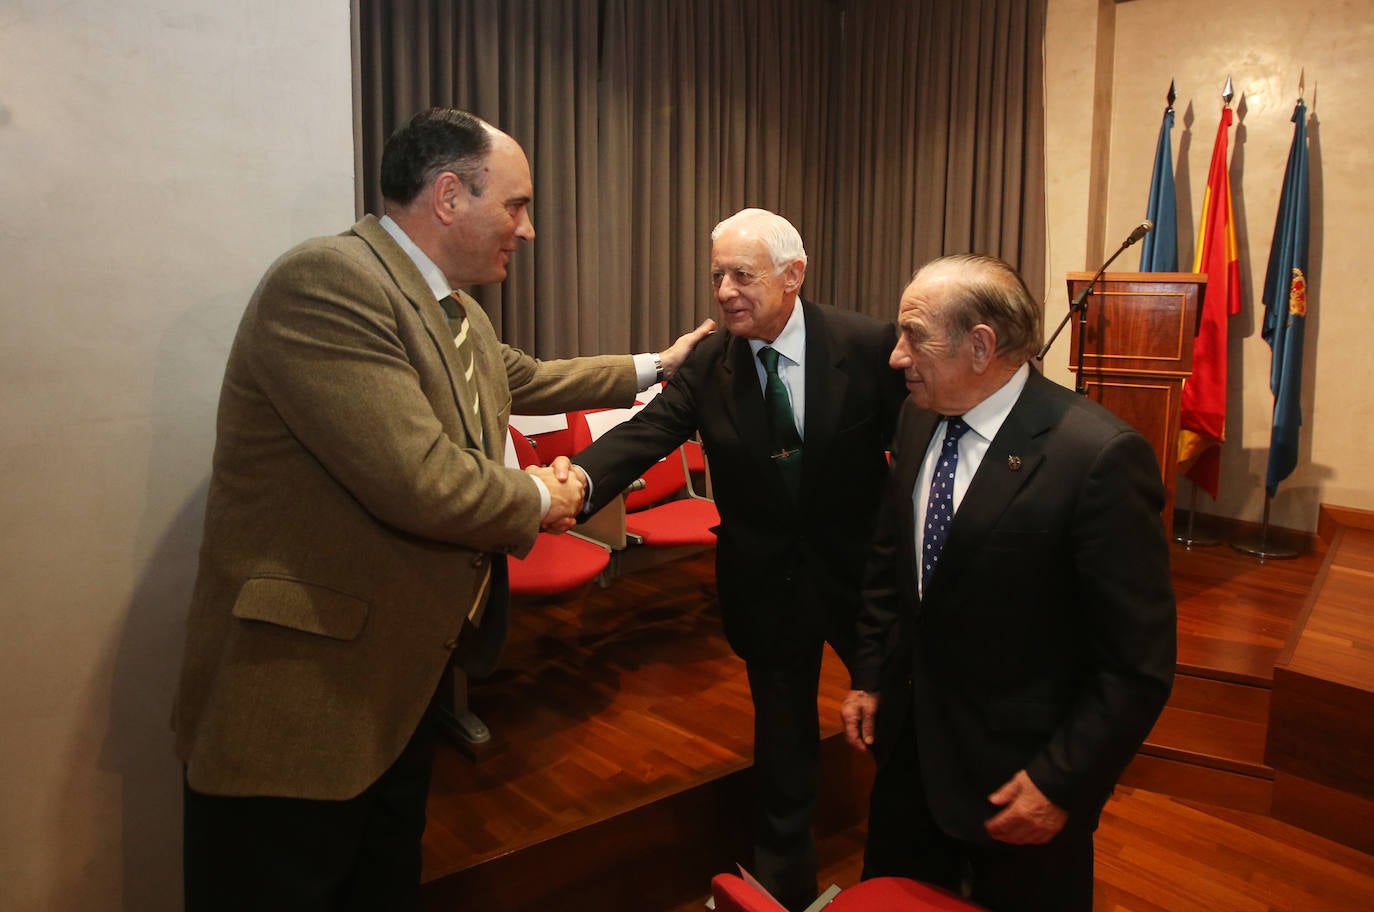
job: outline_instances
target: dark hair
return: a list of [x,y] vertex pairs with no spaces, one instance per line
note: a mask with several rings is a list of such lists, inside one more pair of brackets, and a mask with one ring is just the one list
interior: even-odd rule
[[950,341],[960,339],[979,323],[986,323],[996,331],[999,355],[1028,360],[1038,354],[1043,334],[1042,312],[1021,276],[1006,262],[996,257],[970,254],[958,254],[941,257],[921,267],[913,278],[936,272],[954,272],[960,291],[950,296],[942,315]]
[[480,196],[485,189],[486,177],[483,166],[491,147],[491,134],[483,121],[468,113],[457,109],[436,107],[416,114],[410,121],[393,132],[385,143],[380,168],[380,186],[384,200],[406,206],[443,171],[454,172],[474,196]]

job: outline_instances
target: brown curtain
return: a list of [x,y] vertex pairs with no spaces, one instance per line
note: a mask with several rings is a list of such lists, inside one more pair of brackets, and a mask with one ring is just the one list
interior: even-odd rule
[[1022,267],[1033,289],[1041,286],[1044,235],[1040,56],[1045,0],[989,2],[836,0],[358,0],[361,194],[367,211],[380,212],[378,164],[383,138],[414,111],[436,103],[466,108],[512,134],[528,151],[534,176],[536,243],[514,259],[507,283],[477,292],[506,341],[544,357],[657,348],[715,311],[707,279],[711,226],[743,206],[759,206],[779,212],[798,225],[811,258],[803,295],[890,319],[904,281],[918,264],[945,251],[997,252]]
[[856,309],[883,317],[894,313],[899,292],[917,267],[942,253],[994,253],[1018,268],[1032,290],[1044,288],[1043,72],[1042,61],[1045,3],[1020,0],[983,0],[979,2],[906,2],[902,0],[849,0],[837,135],[835,293],[845,295]]

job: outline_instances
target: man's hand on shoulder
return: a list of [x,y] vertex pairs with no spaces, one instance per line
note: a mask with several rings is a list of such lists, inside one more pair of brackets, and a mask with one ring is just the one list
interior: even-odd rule
[[665,380],[671,378],[699,342],[716,329],[716,324],[714,320],[708,318],[693,330],[679,337],[670,347],[659,354]]
[[989,802],[1004,809],[985,822],[985,828],[994,839],[1011,844],[1045,844],[1061,831],[1068,819],[1068,813],[1051,802],[1037,787],[1023,769],[988,798]]

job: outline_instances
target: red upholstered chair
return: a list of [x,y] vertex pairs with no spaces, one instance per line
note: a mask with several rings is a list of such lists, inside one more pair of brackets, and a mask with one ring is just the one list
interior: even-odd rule
[[645,488],[626,494],[626,531],[647,545],[657,547],[716,546],[716,536],[713,530],[721,521],[714,501],[689,492],[687,496],[672,500],[663,500],[687,489],[686,456],[681,447],[677,452],[650,468],[643,476]]
[[[819,910],[826,912],[975,912],[982,908],[944,890],[906,878],[882,877],[865,881],[833,894],[838,889],[833,887],[819,898],[808,911]],[[752,886],[740,877],[732,874],[721,874],[712,879],[712,891],[716,912],[779,912],[784,908],[765,893]],[[827,894],[834,896],[826,902]]]
[[825,907],[826,912],[975,912],[982,908],[958,896],[936,887],[913,880],[895,877],[880,877],[864,881],[845,889]]
[[[610,561],[610,550],[599,543],[570,533],[559,535],[540,532],[533,548],[523,559],[508,560],[509,580],[512,595],[545,596],[573,590],[588,584],[606,569]],[[512,427],[508,432],[507,463],[521,468],[531,465],[541,465],[540,456],[525,436]]]
[[[570,532],[562,535],[540,532],[531,551],[522,559],[511,558],[507,563],[511,596],[542,597],[575,590],[587,585],[606,570],[610,562],[610,550],[601,544]],[[471,759],[479,759],[489,748],[492,732],[470,708],[467,675],[455,665],[450,665],[440,686],[436,716],[437,726]],[[508,432],[505,451],[505,464],[513,469],[541,463],[531,442],[512,426]]]
[[[641,476],[642,484],[625,493],[625,532],[636,541],[652,547],[714,547],[717,539],[712,529],[721,522],[714,501],[697,494],[691,486],[688,470],[688,460],[683,447],[651,466]],[[620,421],[628,420],[641,406],[629,409],[607,409],[568,413],[575,447],[580,451]]]
[[712,879],[712,896],[716,912],[786,912],[785,908],[769,895],[757,889],[735,874],[719,874]]
[[558,456],[571,456],[575,451],[573,446],[572,433],[568,426],[568,418],[566,414],[546,416],[510,415],[509,426],[522,434],[534,445],[538,454],[537,461],[543,465],[549,464]]

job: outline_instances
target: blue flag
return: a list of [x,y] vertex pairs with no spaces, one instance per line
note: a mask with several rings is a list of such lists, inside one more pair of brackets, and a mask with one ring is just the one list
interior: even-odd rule
[[1171,134],[1174,118],[1174,110],[1170,107],[1165,110],[1158,138],[1146,217],[1155,224],[1154,230],[1145,236],[1140,256],[1140,272],[1176,272],[1178,267],[1177,212],[1171,144]]
[[1266,479],[1267,493],[1272,497],[1281,481],[1289,476],[1296,466],[1301,415],[1300,394],[1305,323],[1308,305],[1307,280],[1309,221],[1308,161],[1306,109],[1303,100],[1299,99],[1292,117],[1295,129],[1287,163],[1263,292],[1264,314],[1262,337],[1270,346],[1272,355],[1270,387],[1274,397],[1273,421]]

